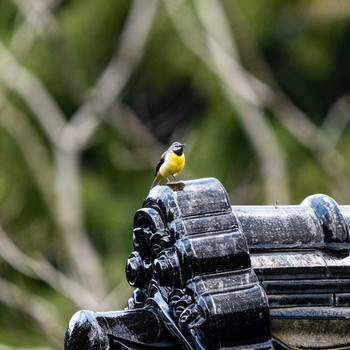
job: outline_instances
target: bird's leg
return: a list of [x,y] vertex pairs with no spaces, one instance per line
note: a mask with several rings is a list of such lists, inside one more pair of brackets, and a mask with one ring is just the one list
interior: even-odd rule
[[168,177],[166,177],[167,181],[168,181],[167,184],[173,184],[177,182],[177,180],[175,176],[174,175],[170,175],[174,180],[175,181],[170,181]]
[[173,179],[173,181],[167,183],[171,184],[175,184],[179,183],[179,182],[176,177],[175,175],[171,175],[171,176]]

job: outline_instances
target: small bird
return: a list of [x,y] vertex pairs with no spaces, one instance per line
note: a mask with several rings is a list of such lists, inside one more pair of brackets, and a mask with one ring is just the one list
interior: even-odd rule
[[156,167],[154,174],[155,177],[151,187],[152,188],[159,184],[162,178],[167,178],[169,183],[169,176],[172,176],[176,181],[176,176],[181,172],[184,167],[185,163],[185,159],[184,150],[185,144],[180,143],[175,141],[168,149],[168,150],[164,152],[159,161]]

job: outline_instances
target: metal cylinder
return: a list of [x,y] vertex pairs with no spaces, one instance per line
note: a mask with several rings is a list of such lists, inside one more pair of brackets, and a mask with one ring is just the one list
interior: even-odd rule
[[246,238],[250,251],[258,250],[285,249],[304,249],[313,248],[320,249],[325,248],[333,250],[344,250],[350,248],[349,240],[350,220],[350,206],[340,206],[329,196],[317,194],[307,197],[299,206],[282,206],[278,205],[272,206],[232,206],[233,211],[244,235]]

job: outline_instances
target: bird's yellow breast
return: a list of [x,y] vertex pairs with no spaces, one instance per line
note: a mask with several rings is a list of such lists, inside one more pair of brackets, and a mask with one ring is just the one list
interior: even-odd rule
[[173,175],[175,176],[181,172],[185,164],[185,157],[184,153],[180,156],[173,152],[170,152],[166,155],[164,163],[160,166],[159,173],[164,177],[171,176],[169,175]]

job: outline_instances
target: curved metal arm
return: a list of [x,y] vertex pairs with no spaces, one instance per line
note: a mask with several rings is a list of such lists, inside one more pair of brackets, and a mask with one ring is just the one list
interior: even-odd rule
[[66,332],[65,341],[65,349],[74,350],[89,350],[126,349],[139,350],[148,348],[155,349],[159,348],[172,349],[178,349],[177,343],[166,329],[156,309],[150,308],[139,309],[111,312],[95,312],[84,310],[77,312],[71,319]]

